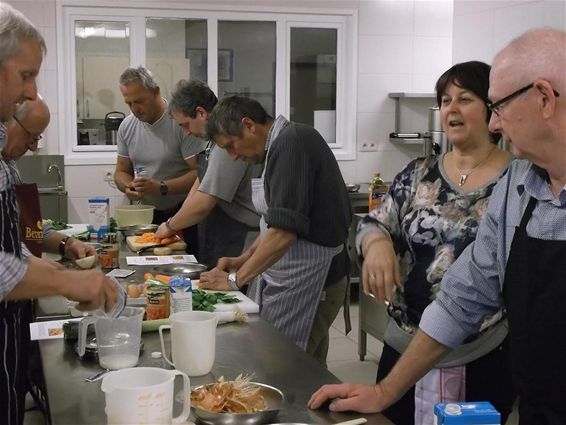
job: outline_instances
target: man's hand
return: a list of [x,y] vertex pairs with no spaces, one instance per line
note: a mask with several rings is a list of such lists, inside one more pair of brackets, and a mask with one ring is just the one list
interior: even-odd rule
[[116,288],[114,282],[98,270],[89,271],[69,272],[65,283],[61,289],[61,295],[71,300],[80,302],[76,308],[80,310],[91,311],[103,306],[107,312],[111,310],[116,302],[118,297]]
[[79,240],[74,238],[69,238],[65,246],[65,256],[66,258],[74,260],[90,256],[96,255],[96,251],[94,247]]
[[150,177],[144,176],[140,176],[142,177],[137,177],[132,180],[131,185],[139,195],[141,197],[149,195],[160,195],[160,182]]
[[199,287],[203,289],[222,290],[228,291],[233,290],[231,286],[228,281],[228,273],[225,272],[217,268],[215,268],[210,271],[201,273],[199,283]]
[[235,272],[246,262],[246,257],[241,256],[237,257],[222,257],[217,261],[216,269],[226,272],[230,273],[231,272]]
[[142,194],[138,193],[135,189],[133,185],[131,185],[125,187],[125,194],[128,198],[130,200],[134,201],[142,199]]
[[161,223],[155,233],[155,238],[157,239],[161,239],[169,237],[174,236],[176,233],[172,231],[167,227],[165,223]]
[[337,412],[348,411],[354,411],[362,413],[373,413],[380,412],[389,406],[394,401],[386,401],[387,397],[385,397],[380,385],[373,386],[345,383],[341,384],[324,385],[312,395],[308,403],[308,407],[312,409],[317,409],[321,407],[326,400],[332,400],[329,406],[329,410]]

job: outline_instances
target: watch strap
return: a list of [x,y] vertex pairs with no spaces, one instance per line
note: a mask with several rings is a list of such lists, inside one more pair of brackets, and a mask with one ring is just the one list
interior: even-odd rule
[[58,247],[60,255],[63,257],[65,257],[66,246],[68,241],[70,238],[70,236],[65,236],[59,243]]
[[238,285],[237,284],[237,276],[235,272],[233,272],[228,274],[228,282],[232,288],[234,290],[239,291],[240,289]]

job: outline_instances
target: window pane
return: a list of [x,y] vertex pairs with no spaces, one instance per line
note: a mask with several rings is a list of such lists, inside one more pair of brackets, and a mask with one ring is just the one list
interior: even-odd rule
[[205,20],[165,19],[152,19],[146,19],[146,60],[147,66],[155,76],[160,86],[162,96],[170,99],[170,94],[176,83],[181,79],[199,79],[207,82],[207,60],[206,56],[207,38],[207,25]]
[[336,143],[336,69],[337,29],[305,28],[292,28],[290,54],[291,58],[290,71],[290,116],[291,120],[313,126],[318,130],[328,143]]
[[276,45],[276,22],[236,21],[219,21],[218,26],[218,97],[222,98],[231,95],[236,94],[253,98],[260,102],[269,114],[273,116],[275,112],[275,77]]
[[119,77],[130,62],[129,37],[129,23],[121,22],[87,21],[75,21],[75,36],[77,127],[77,145],[99,145],[112,144],[111,133],[105,131],[105,120],[106,114],[115,111],[127,113],[128,109],[124,103],[119,87]]

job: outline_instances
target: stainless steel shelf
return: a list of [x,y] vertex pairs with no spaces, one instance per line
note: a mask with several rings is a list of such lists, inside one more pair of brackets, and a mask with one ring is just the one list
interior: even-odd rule
[[389,138],[390,143],[395,143],[409,145],[418,145],[423,143],[425,139],[421,138]]

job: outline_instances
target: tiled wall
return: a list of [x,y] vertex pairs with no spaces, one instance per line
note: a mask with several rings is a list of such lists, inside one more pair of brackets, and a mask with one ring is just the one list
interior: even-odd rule
[[566,30],[566,4],[564,0],[514,1],[488,0],[484,1],[470,0],[454,0],[454,23],[453,58],[455,63],[470,60],[480,60],[491,63],[496,53],[504,47],[509,41],[531,28],[546,26]]
[[[344,0],[338,1],[306,0],[301,2],[284,3],[317,8],[323,4],[327,7],[359,8],[358,95],[357,132],[358,147],[365,142],[374,142],[377,146],[377,152],[357,152],[357,161],[342,161],[340,165],[346,182],[367,182],[373,171],[380,171],[388,181],[409,161],[421,153],[421,147],[404,147],[391,144],[388,140],[388,134],[394,130],[394,101],[386,96],[390,92],[431,92],[437,78],[452,62],[452,28],[453,0],[424,1],[420,0]],[[47,41],[48,53],[39,78],[39,88],[49,104],[52,112],[52,119],[44,140],[44,146],[39,153],[58,154],[59,150],[57,122],[66,118],[59,115],[57,108],[57,49],[55,31],[55,0],[8,0],[12,5],[20,10],[40,28]],[[103,180],[107,171],[113,171],[113,166],[105,165],[96,166],[66,165],[66,186],[69,193],[69,222],[82,222],[86,220],[87,200],[91,195],[111,197],[111,214],[116,205],[126,203],[126,197]],[[414,107],[420,111],[416,116],[415,129],[426,130],[426,108],[418,103]],[[276,4],[269,0],[247,1],[241,0],[242,5]]]

